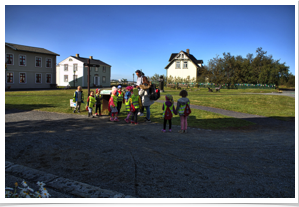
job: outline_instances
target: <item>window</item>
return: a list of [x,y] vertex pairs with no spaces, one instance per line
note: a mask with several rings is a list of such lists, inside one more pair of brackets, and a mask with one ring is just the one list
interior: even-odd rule
[[180,69],[180,61],[177,61],[176,64],[175,68],[178,69]]
[[21,83],[26,83],[26,73],[18,73],[20,74],[19,81]]
[[48,58],[46,60],[46,66],[47,68],[51,68],[52,66],[52,59]]
[[7,73],[7,83],[13,83],[13,73]]
[[95,68],[95,72],[98,72],[98,69],[100,68],[96,67]]
[[35,83],[42,83],[41,74],[35,74]]
[[102,82],[105,83],[106,83],[106,77],[104,76],[102,76]]
[[13,54],[6,54],[6,64],[9,65],[13,65]]
[[68,71],[68,64],[64,64],[64,71]]
[[35,60],[35,66],[37,67],[41,67],[41,57],[37,57],[35,58],[36,62]]
[[188,62],[186,61],[184,61],[183,65],[183,69],[188,69]]
[[22,66],[26,66],[26,56],[24,55],[19,55],[19,62],[20,60],[19,65]]
[[184,58],[184,54],[182,54],[182,58]]
[[64,82],[68,82],[68,75],[64,75]]
[[103,73],[107,72],[106,71],[106,66],[103,66]]
[[46,83],[51,84],[51,74],[46,74]]
[[73,69],[74,71],[78,71],[78,64],[73,64]]

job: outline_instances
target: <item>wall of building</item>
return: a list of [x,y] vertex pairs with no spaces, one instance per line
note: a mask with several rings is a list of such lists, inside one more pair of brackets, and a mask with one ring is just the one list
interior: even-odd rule
[[[12,49],[9,47],[5,46],[5,63],[6,61],[6,54],[13,54],[13,62],[10,66],[10,64],[5,65],[8,67],[5,70],[5,85],[6,89],[9,85],[12,89],[33,88],[50,88],[50,84],[56,84],[56,56],[54,55],[43,54],[28,52],[17,51]],[[25,66],[19,66],[19,55],[25,55],[26,59],[25,62]],[[7,83],[7,73],[13,73],[13,83]],[[36,56],[41,58],[41,66],[36,68],[35,64],[35,60]],[[20,83],[20,73],[25,73],[26,77],[26,83]],[[52,61],[51,67],[46,67],[46,58],[50,58]],[[41,74],[41,83],[36,83],[36,74]],[[46,80],[47,74],[51,74],[51,83],[47,83]]]
[[[195,65],[194,65],[192,61],[188,60],[176,60],[167,70],[167,77],[169,77],[171,75],[173,77],[177,76],[175,77],[188,78],[186,77],[190,76],[190,79],[195,78],[197,78],[197,69]],[[183,63],[184,61],[188,61],[188,67],[187,69],[183,69]],[[176,68],[176,62],[179,61],[180,63],[180,68]]]
[[[79,85],[83,87],[87,87],[88,77],[87,79],[88,70],[86,66],[84,66],[83,62],[71,57],[69,57],[62,61],[61,61],[57,67],[57,74],[59,74],[59,77],[57,81],[57,85],[60,86],[68,86],[66,85],[74,86],[75,82],[75,86]],[[100,65],[100,67],[90,67],[90,87],[94,87],[94,77],[98,77],[98,81],[96,85],[98,86],[102,85],[104,87],[110,86],[110,80],[111,68],[110,66],[106,66]],[[78,71],[76,71],[75,75],[77,75],[77,80],[74,82],[74,74],[73,69],[74,64],[78,64]],[[64,80],[64,76],[68,74],[68,80],[66,83]],[[64,65],[66,64],[68,65],[68,69],[66,72],[64,69]],[[105,77],[106,81],[107,82],[103,82],[103,77]],[[106,71],[105,72],[104,67],[106,67]]]

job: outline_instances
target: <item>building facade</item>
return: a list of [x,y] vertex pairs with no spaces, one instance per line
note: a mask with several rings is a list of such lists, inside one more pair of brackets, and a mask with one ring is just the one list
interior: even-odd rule
[[10,43],[5,43],[5,88],[18,89],[23,89],[42,88],[40,89],[55,87],[56,81],[56,56],[60,55],[50,51],[43,48],[34,47],[21,45]]
[[111,65],[108,64],[96,59],[93,59],[93,57],[87,58],[80,57],[78,53],[76,56],[70,56],[59,63],[56,68],[56,72],[57,78],[56,76],[58,86],[77,86],[88,87],[88,59],[90,62],[90,87],[110,87],[111,69]]
[[175,77],[179,77],[184,79],[189,77],[192,81],[193,77],[197,81],[199,73],[199,69],[202,67],[203,61],[201,60],[197,60],[194,56],[190,54],[190,50],[188,48],[185,53],[183,50],[178,53],[172,53],[169,59],[169,63],[165,68],[167,77],[172,76],[173,78]]

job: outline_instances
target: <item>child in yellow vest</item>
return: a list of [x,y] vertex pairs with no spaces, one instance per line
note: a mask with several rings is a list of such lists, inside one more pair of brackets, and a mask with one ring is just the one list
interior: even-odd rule
[[90,91],[90,95],[88,99],[89,99],[88,102],[89,102],[88,109],[89,113],[88,111],[88,117],[92,116],[92,118],[94,118],[93,113],[92,115],[93,109],[93,108],[95,105],[96,101],[94,97],[94,92],[92,91]]
[[117,97],[116,92],[117,94],[117,90],[115,87],[112,91],[111,96],[109,102],[109,104],[108,104],[111,110],[111,114],[110,121],[119,121],[118,117],[117,102]]
[[128,124],[130,121],[130,119],[129,118],[131,114],[130,107],[130,102],[129,100],[131,96],[131,92],[129,91],[128,90],[125,94],[124,98],[125,100],[125,108],[127,113],[128,111],[128,114],[126,118],[124,119]]
[[[102,98],[103,100],[101,93],[100,95],[101,90],[97,89],[96,90],[96,96],[95,94],[96,104],[95,115],[97,116],[101,116],[101,110]],[[96,112],[100,111],[99,112],[99,113]]]
[[132,94],[130,99],[129,100],[130,106],[132,103],[135,108],[135,110],[136,111],[132,112],[131,123],[134,124],[138,124],[137,120],[137,116],[138,112],[142,105],[142,103],[139,95],[138,94],[138,89],[136,88],[133,89],[133,94]]
[[124,91],[123,93],[121,85],[118,86],[117,97],[117,103],[118,115],[120,114],[120,110],[122,106],[122,103],[125,103],[124,96]]
[[187,120],[188,116],[185,116],[185,113],[184,113],[186,105],[187,103],[190,107],[190,100],[187,98],[186,97],[188,96],[188,92],[186,90],[182,90],[179,95],[183,97],[179,99],[178,98],[177,105],[177,109],[180,116],[181,124],[181,130],[177,131],[180,133],[187,133]]
[[168,120],[169,124],[169,132],[171,132],[171,124],[172,126],[171,119],[173,118],[167,119],[167,118],[165,114],[167,110],[167,108],[169,108],[171,112],[171,116],[173,116],[173,114],[177,114],[176,110],[175,109],[174,103],[172,95],[168,94],[165,97],[166,101],[163,105],[162,107],[163,113],[164,122],[162,132],[165,133],[166,131],[166,125]]

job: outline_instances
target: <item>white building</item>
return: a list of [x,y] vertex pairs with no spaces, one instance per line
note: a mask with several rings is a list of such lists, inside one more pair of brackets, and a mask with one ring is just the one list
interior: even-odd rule
[[174,77],[187,78],[189,75],[190,79],[191,79],[195,78],[196,82],[199,74],[199,70],[202,66],[203,62],[202,60],[198,60],[191,54],[189,49],[187,49],[186,52],[182,51],[178,53],[172,53],[169,60],[169,64],[164,68],[168,71],[166,72],[167,76],[167,78],[171,75],[174,79]]
[[58,86],[68,86],[66,85],[74,86],[78,86],[87,87],[88,83],[88,60],[90,60],[90,87],[110,87],[111,70],[111,66],[99,60],[95,59],[91,56],[87,58],[80,57],[77,53],[76,56],[70,56],[59,63],[56,68],[56,78]]

